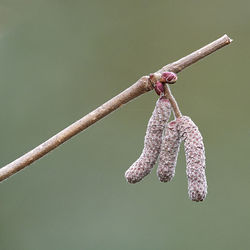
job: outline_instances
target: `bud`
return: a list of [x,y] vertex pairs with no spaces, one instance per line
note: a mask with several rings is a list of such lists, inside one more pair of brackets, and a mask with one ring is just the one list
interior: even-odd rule
[[186,171],[188,182],[188,191],[190,199],[194,201],[203,201],[207,194],[207,184],[205,172],[206,165],[205,164],[205,151],[202,136],[198,129],[198,128],[190,118],[186,116],[184,116],[177,119],[178,121],[178,126],[181,140],[184,140],[184,146],[186,158]]
[[166,182],[170,181],[174,177],[178,154],[181,142],[178,129],[177,128],[177,122],[176,120],[169,122],[165,129],[165,136],[162,142],[162,145],[159,157],[159,162],[157,172],[158,177],[161,182]]
[[156,105],[151,117],[149,120],[146,133],[144,140],[144,147],[141,155],[138,160],[134,162],[130,168],[125,172],[125,177],[129,183],[134,183],[138,182],[144,178],[144,177],[150,173],[159,155],[162,141],[162,137],[164,129],[169,118],[171,113],[171,105],[169,101],[166,97],[161,97],[156,103]]
[[162,83],[167,83],[172,84],[176,82],[178,78],[176,74],[172,72],[164,72],[161,77],[160,80]]
[[154,88],[156,93],[159,95],[162,95],[160,94],[164,93],[164,87],[163,83],[162,83],[159,81],[157,81]]

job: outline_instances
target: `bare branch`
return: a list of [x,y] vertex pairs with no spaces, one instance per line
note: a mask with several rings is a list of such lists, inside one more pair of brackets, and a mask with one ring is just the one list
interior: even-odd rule
[[231,43],[233,41],[226,35],[225,35],[205,46],[182,58],[175,62],[168,64],[158,71],[158,73],[162,73],[166,71],[171,71],[177,73],[181,71],[185,68],[214,52],[219,49]]
[[[35,148],[14,161],[8,164],[0,169],[0,182],[7,178],[24,168],[45,155],[72,137],[85,129],[104,117],[124,104],[144,93],[149,91],[153,89],[153,87],[149,80],[149,76],[142,76],[138,81],[128,88],[99,107],[52,137],[40,145]],[[198,50],[177,61],[167,65],[161,69],[156,73],[162,73],[166,71],[172,71],[177,73],[206,56],[230,43],[232,41],[226,34],[220,38]]]

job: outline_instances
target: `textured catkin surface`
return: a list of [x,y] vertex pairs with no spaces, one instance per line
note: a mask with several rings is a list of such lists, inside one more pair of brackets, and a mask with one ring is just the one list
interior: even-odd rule
[[146,133],[144,140],[144,147],[141,155],[140,156],[125,173],[125,177],[129,183],[134,183],[138,182],[144,178],[144,177],[150,173],[159,155],[160,150],[162,141],[163,132],[171,113],[171,105],[168,99],[162,97],[157,100],[155,108],[150,119],[149,120]]
[[186,116],[177,119],[178,123],[178,127],[181,139],[184,140],[184,146],[186,158],[186,172],[188,180],[188,191],[190,199],[194,201],[200,201],[204,200],[207,194],[207,184],[205,172],[206,165],[205,164],[205,151],[202,136],[198,129],[198,128],[190,118]]
[[157,172],[158,177],[161,182],[167,182],[171,180],[174,177],[178,154],[180,146],[181,140],[180,138],[176,120],[175,120],[168,123],[165,129],[165,135],[163,140],[162,143],[161,151],[160,151],[158,167]]

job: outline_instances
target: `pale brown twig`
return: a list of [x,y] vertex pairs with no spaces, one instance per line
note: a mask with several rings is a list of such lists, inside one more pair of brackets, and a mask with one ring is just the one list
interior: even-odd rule
[[[14,161],[8,164],[0,169],[0,182],[7,178],[29,165],[57,147],[72,137],[85,129],[104,117],[124,104],[140,95],[153,89],[153,87],[149,80],[149,76],[142,76],[138,81],[128,88],[99,107],[52,137],[40,145],[35,148]],[[166,71],[171,71],[177,73],[192,64],[215,51],[229,44],[232,40],[226,35],[225,35],[220,38],[198,50],[175,62],[167,65],[161,69],[156,73],[162,73]],[[171,103],[174,107],[178,107],[173,98]],[[178,117],[178,112],[176,114]]]

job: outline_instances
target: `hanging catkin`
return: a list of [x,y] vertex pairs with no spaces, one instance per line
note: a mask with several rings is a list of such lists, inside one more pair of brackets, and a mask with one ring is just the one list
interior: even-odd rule
[[125,177],[129,183],[134,183],[138,182],[144,178],[145,176],[149,174],[155,163],[159,155],[160,149],[161,147],[163,131],[170,116],[171,112],[171,105],[168,99],[164,97],[159,98],[157,102],[154,110],[150,119],[148,123],[146,134],[144,140],[144,148],[138,160],[134,162],[132,166],[125,172]]
[[178,127],[181,139],[184,140],[184,146],[186,158],[186,171],[188,182],[188,191],[190,199],[194,201],[201,201],[205,199],[207,192],[207,183],[205,173],[205,167],[206,169],[205,160],[205,151],[202,136],[198,129],[198,128],[190,118],[186,116],[183,116],[177,119],[178,123]]
[[180,142],[181,142],[178,129],[177,126],[177,121],[175,120],[168,123],[165,129],[165,136],[162,142],[162,145],[159,157],[159,160],[157,172],[158,177],[161,182],[167,182],[171,180],[174,177],[177,160],[177,158],[180,146]]

